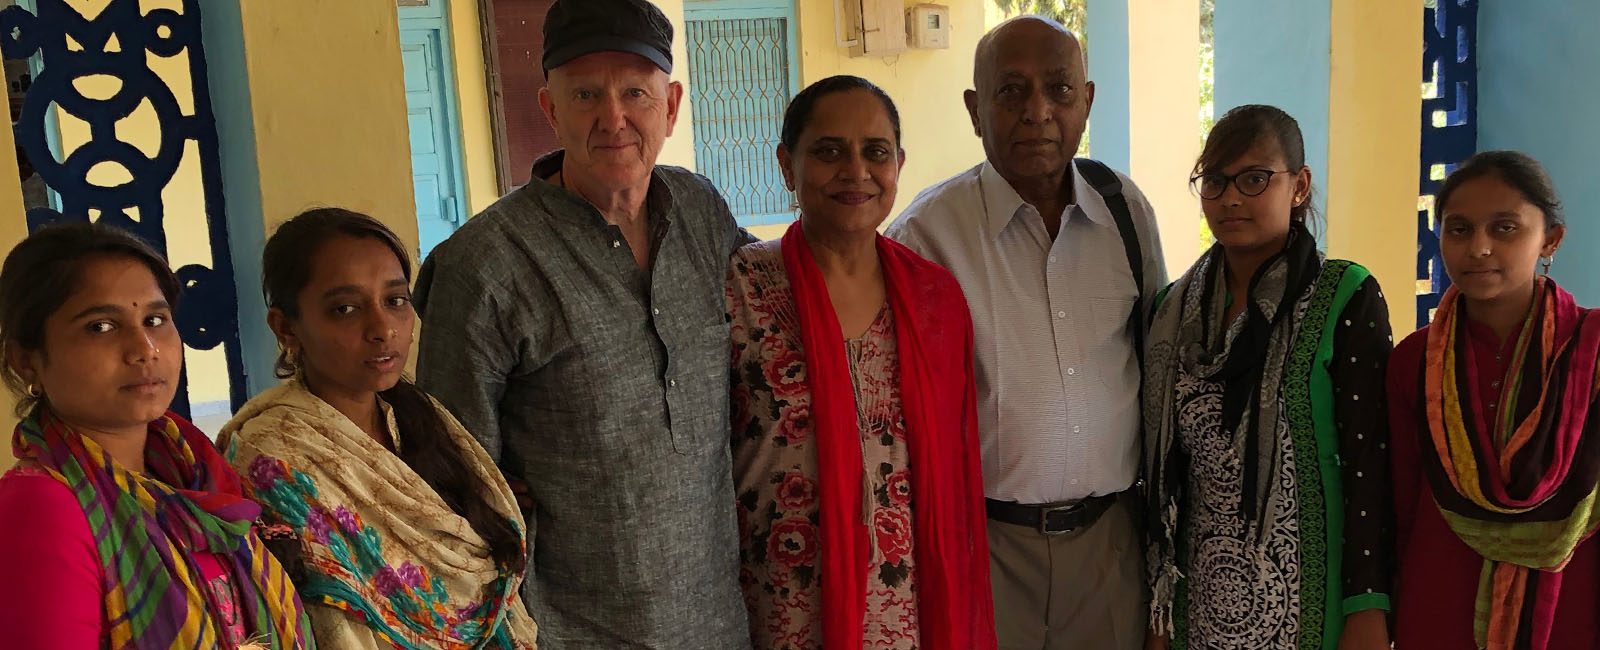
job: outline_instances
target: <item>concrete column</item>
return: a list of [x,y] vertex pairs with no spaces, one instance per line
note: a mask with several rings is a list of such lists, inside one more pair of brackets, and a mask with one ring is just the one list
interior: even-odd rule
[[1328,126],[1328,169],[1326,179],[1327,249],[1330,256],[1358,261],[1374,273],[1385,295],[1396,340],[1415,329],[1417,168],[1420,152],[1421,107],[1422,13],[1414,4],[1377,0],[1336,0],[1331,3],[1332,58]]
[[1202,218],[1197,199],[1187,185],[1201,146],[1199,127],[1199,3],[1195,0],[1129,0],[1128,13],[1130,174],[1156,210],[1169,276],[1177,277],[1197,259],[1200,253],[1199,226]]
[[418,244],[411,173],[407,119],[396,10],[393,3],[362,2],[330,3],[313,0],[202,0],[203,28],[218,129],[230,234],[240,306],[240,324],[249,394],[254,394],[277,383],[271,372],[277,345],[266,325],[260,282],[260,255],[266,237],[277,224],[312,206],[340,206],[372,215],[395,231],[415,256]]
[[1200,255],[1198,201],[1188,189],[1188,177],[1200,149],[1199,116],[1199,4],[1189,0],[1091,0],[1087,6],[1089,75],[1096,85],[1096,97],[1090,120],[1090,155],[1131,176],[1155,209],[1169,275],[1181,274]]
[[1416,173],[1420,146],[1421,12],[1416,5],[1375,0],[1221,0],[1215,8],[1215,107],[1217,116],[1240,104],[1261,103],[1279,106],[1297,119],[1304,135],[1307,164],[1312,170],[1318,208],[1327,227],[1318,237],[1331,256],[1354,260],[1373,271],[1389,300],[1392,325],[1399,336],[1414,329]]

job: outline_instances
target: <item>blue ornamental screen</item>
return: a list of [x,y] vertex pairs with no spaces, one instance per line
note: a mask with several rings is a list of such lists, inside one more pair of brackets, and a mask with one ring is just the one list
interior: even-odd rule
[[[110,0],[88,16],[61,0],[33,0],[33,13],[19,5],[0,11],[0,51],[8,59],[32,59],[36,73],[14,128],[16,140],[45,184],[59,196],[60,209],[33,207],[26,216],[30,231],[55,222],[92,220],[121,227],[144,239],[175,264],[183,292],[176,319],[185,346],[202,351],[223,350],[228,381],[227,402],[235,410],[245,399],[236,295],[221,185],[217,137],[210,101],[197,0],[173,0],[182,9],[160,8],[141,13],[140,0]],[[190,415],[189,371],[198,355],[191,354],[172,408],[185,416]],[[173,216],[180,205],[194,217],[180,224]],[[75,126],[73,144],[64,137],[69,123]],[[184,242],[178,251],[171,246],[175,239]]]
[[1428,0],[1424,6],[1424,38],[1422,122],[1419,190],[1416,318],[1419,327],[1428,323],[1449,283],[1439,251],[1439,226],[1434,198],[1445,176],[1476,151],[1476,85],[1477,79],[1475,49],[1478,0]]

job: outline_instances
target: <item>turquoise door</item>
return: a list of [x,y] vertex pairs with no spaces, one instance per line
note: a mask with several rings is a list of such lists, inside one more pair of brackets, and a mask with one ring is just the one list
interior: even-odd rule
[[696,168],[718,187],[742,226],[792,222],[795,214],[776,159],[783,114],[798,85],[794,11],[792,0],[691,0],[685,4],[686,31]]
[[461,169],[453,77],[449,64],[448,33],[443,0],[432,0],[420,5],[400,7],[400,36],[407,106],[413,182],[421,257],[425,257],[433,247],[451,235],[467,215]]

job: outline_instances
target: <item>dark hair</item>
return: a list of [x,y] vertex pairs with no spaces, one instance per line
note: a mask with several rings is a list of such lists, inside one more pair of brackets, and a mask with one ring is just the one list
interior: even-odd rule
[[[123,257],[142,263],[150,270],[164,298],[176,310],[181,286],[163,257],[150,246],[129,232],[112,226],[93,223],[73,223],[47,226],[35,231],[11,250],[0,269],[0,343],[17,345],[25,351],[44,350],[45,323],[78,289],[84,265],[91,260],[109,257]],[[28,395],[25,383],[8,361],[3,375],[6,387],[17,397],[16,416],[24,418],[40,401]]]
[[[1220,173],[1223,168],[1248,152],[1265,138],[1270,138],[1276,143],[1289,171],[1297,172],[1305,166],[1305,160],[1303,136],[1297,121],[1283,110],[1269,105],[1251,104],[1236,107],[1226,112],[1214,125],[1206,139],[1204,147],[1193,169],[1193,174]],[[1291,209],[1290,220],[1309,224],[1316,217],[1313,205],[1314,187],[1301,204]]]
[[[516,567],[523,541],[508,519],[494,511],[485,497],[492,491],[473,477],[460,447],[452,441],[448,428],[431,398],[404,377],[394,387],[379,394],[392,409],[397,425],[405,433],[399,456],[414,471],[489,544],[491,558]],[[311,280],[311,268],[319,250],[336,237],[374,239],[386,245],[398,259],[407,282],[413,278],[410,256],[405,246],[391,230],[372,217],[341,208],[318,208],[302,213],[282,224],[268,240],[263,251],[262,286],[268,306],[282,311],[289,319],[299,319],[299,296]],[[293,373],[293,362],[280,354],[276,371],[280,378]]]
[[818,100],[830,95],[855,90],[864,90],[871,93],[881,101],[889,117],[897,146],[901,140],[901,128],[900,117],[895,104],[884,90],[864,78],[848,75],[836,75],[818,81],[805,88],[792,99],[785,111],[781,131],[781,143],[788,149],[792,150],[798,146],[800,136],[811,120]]
[[1542,165],[1535,159],[1521,152],[1508,150],[1496,150],[1475,154],[1464,162],[1444,180],[1436,196],[1435,209],[1442,213],[1452,194],[1468,181],[1493,175],[1520,192],[1529,203],[1539,208],[1544,215],[1547,229],[1565,224],[1562,206],[1552,180]]

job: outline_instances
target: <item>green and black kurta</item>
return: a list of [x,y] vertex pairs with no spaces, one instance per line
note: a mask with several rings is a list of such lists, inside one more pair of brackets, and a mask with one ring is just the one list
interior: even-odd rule
[[1153,625],[1170,635],[1172,648],[1335,649],[1348,613],[1389,606],[1391,511],[1387,497],[1387,435],[1382,382],[1392,341],[1383,295],[1367,270],[1348,261],[1323,259],[1309,233],[1297,226],[1285,251],[1262,266],[1251,283],[1251,301],[1234,320],[1223,322],[1228,299],[1221,246],[1214,248],[1164,293],[1154,318],[1146,355],[1146,468],[1151,500]]

